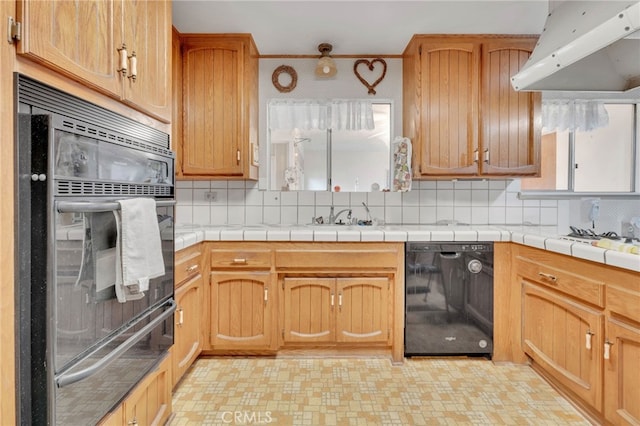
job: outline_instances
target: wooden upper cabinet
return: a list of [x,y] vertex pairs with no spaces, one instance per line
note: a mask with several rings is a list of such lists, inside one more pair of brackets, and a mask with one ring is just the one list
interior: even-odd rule
[[115,96],[120,96],[122,92],[122,84],[120,75],[117,71],[118,67],[118,49],[122,43],[119,17],[121,13],[120,3],[112,0],[80,1],[31,1],[25,0],[20,3],[22,10],[23,36],[18,45],[18,53],[49,67],[73,79],[80,80],[87,85]]
[[428,177],[508,176],[535,175],[539,173],[539,151],[541,130],[540,109],[541,98],[537,93],[513,91],[509,80],[527,60],[535,44],[535,38],[514,36],[470,36],[416,35],[409,43],[403,55],[403,132],[414,144],[413,174],[415,178]]
[[482,61],[481,122],[482,128],[481,143],[482,147],[481,160],[481,173],[495,175],[538,175],[540,170],[541,108],[541,92],[517,92],[511,87],[510,78],[524,66],[535,46],[535,40],[508,39],[504,40],[496,39],[483,44]]
[[479,43],[437,41],[424,43],[421,47],[422,91],[421,108],[423,112],[421,119],[423,132],[420,169],[422,174],[431,175],[474,174],[479,170],[473,156],[478,144],[478,96],[480,47]]
[[181,174],[189,178],[236,178],[258,179],[258,143],[257,139],[258,127],[258,100],[258,52],[250,35],[196,35],[181,35],[183,74],[183,135],[180,146]]
[[134,107],[138,106],[146,112],[163,119],[167,122],[171,120],[172,103],[171,98],[171,15],[171,1],[129,1],[123,0],[122,6],[124,19],[122,21],[124,25],[122,40],[127,45],[128,55],[134,55],[137,59],[137,73],[134,80],[131,70],[132,66],[130,61],[127,77],[124,81],[124,98],[126,103]]
[[[17,47],[17,53],[85,85],[121,101],[167,124],[171,120],[170,58],[171,4],[166,0],[133,2],[124,0],[58,1],[23,0],[19,4],[19,19],[23,25],[23,36]],[[138,71],[135,81],[130,76],[133,59],[127,58],[127,73],[118,72],[121,67],[119,50],[123,44],[127,46],[127,57],[135,51]]]

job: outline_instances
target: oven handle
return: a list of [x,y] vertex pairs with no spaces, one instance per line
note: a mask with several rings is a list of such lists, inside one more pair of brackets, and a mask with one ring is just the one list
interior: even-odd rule
[[[176,302],[172,299],[165,304],[169,309],[164,312],[130,337],[107,355],[91,366],[79,371],[68,374],[64,373],[55,378],[56,386],[60,388],[70,385],[86,378],[98,372],[106,367],[148,334],[152,331],[151,330],[164,321],[176,310]],[[152,314],[155,310],[146,315]]]
[[[96,212],[105,212],[119,210],[121,205],[117,202],[84,202],[62,201],[58,201],[56,204],[57,211],[60,213],[78,213],[83,212],[87,213]],[[156,200],[156,207],[164,207],[176,205],[176,200]]]

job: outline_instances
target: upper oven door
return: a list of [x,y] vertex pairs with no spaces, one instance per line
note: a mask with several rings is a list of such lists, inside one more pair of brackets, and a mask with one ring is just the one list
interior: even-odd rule
[[150,280],[148,289],[142,298],[121,303],[117,300],[115,290],[115,251],[117,231],[113,210],[118,208],[118,203],[113,199],[58,199],[54,202],[55,238],[55,248],[52,261],[54,278],[48,285],[51,294],[49,298],[55,305],[52,310],[54,321],[53,337],[54,371],[58,372],[87,352],[105,338],[119,333],[118,340],[125,340],[135,329],[127,333],[120,333],[127,324],[155,305],[173,296],[174,230],[174,200],[156,200],[156,209],[161,238],[162,252],[165,269],[165,275]]

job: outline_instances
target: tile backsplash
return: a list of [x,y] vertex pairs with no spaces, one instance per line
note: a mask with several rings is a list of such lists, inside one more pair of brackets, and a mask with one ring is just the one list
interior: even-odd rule
[[[559,205],[563,201],[551,200],[520,200],[517,195],[520,189],[520,179],[508,180],[434,181],[415,181],[411,191],[403,193],[391,192],[366,192],[260,191],[257,182],[245,181],[178,181],[176,185],[177,212],[177,223],[191,223],[205,225],[240,224],[310,224],[313,217],[328,217],[332,204],[336,212],[349,207],[356,218],[366,220],[367,215],[363,202],[369,206],[372,218],[380,223],[393,224],[429,224],[441,221],[453,221],[478,225],[487,224],[512,224],[559,225]],[[215,201],[209,201],[205,195],[209,192],[215,193]]]

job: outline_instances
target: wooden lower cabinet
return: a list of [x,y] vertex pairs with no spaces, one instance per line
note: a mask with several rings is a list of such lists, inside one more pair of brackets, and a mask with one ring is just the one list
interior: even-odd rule
[[99,424],[103,426],[138,425],[165,425],[172,414],[171,371],[171,355],[167,357],[135,387],[119,407],[105,417]]
[[606,326],[606,336],[605,348],[608,348],[609,354],[605,353],[604,362],[605,402],[604,412],[606,420],[616,425],[640,425],[640,325],[633,325],[629,322],[615,318],[608,318]]
[[166,357],[157,369],[148,375],[133,391],[124,402],[123,406],[125,418],[123,424],[128,425],[164,425],[170,417],[172,410],[171,377],[171,357]]
[[172,388],[176,385],[199,355],[203,345],[201,325],[202,319],[203,289],[203,276],[198,274],[180,286],[175,292],[175,296],[177,307],[174,317],[175,318],[174,345],[172,351],[173,364],[172,383]]
[[388,343],[390,339],[388,295],[390,287],[390,280],[382,277],[370,278],[356,278],[337,278],[338,310],[336,324],[336,337],[338,342],[351,342]]
[[599,411],[602,409],[602,362],[604,319],[603,312],[579,303],[567,296],[548,290],[543,287],[524,280],[522,284],[523,298],[522,338],[523,350],[541,367],[565,387]]
[[283,339],[285,344],[306,342],[320,344],[331,344],[339,342],[350,343],[368,342],[373,343],[388,343],[390,337],[388,296],[390,284],[389,279],[381,277],[363,278],[324,278],[300,277],[300,278],[284,278],[284,306]]
[[335,323],[336,299],[335,279],[331,278],[284,278],[284,295],[283,299],[284,311],[283,338],[285,344],[306,342],[319,343],[327,343],[336,341]]
[[521,330],[521,347],[536,368],[581,410],[594,424],[629,425],[640,425],[640,308],[640,273],[571,257],[547,251],[513,244],[512,256],[514,284],[521,289],[520,324],[514,324],[514,329]]
[[210,334],[209,343],[212,349],[271,349],[274,323],[273,318],[274,311],[271,290],[272,274],[267,271],[263,272],[239,271],[227,272],[213,271],[210,276],[209,290],[210,298]]

